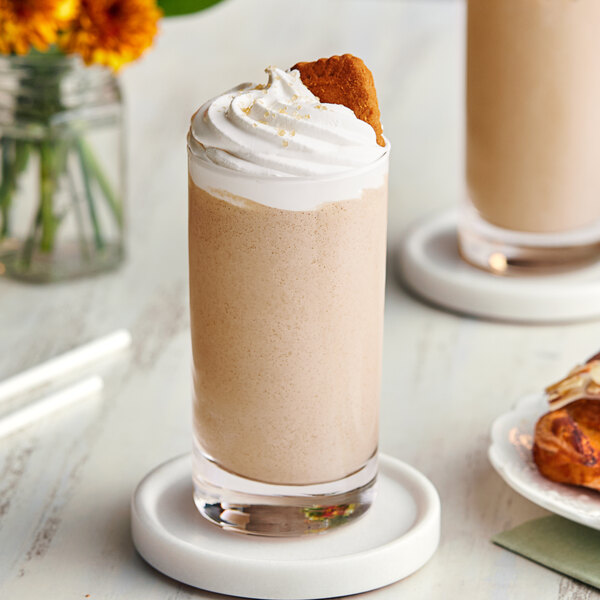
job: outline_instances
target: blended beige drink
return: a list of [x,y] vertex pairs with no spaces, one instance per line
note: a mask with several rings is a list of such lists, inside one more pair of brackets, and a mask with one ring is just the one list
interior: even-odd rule
[[270,68],[267,86],[243,85],[206,103],[194,116],[189,138],[189,213],[190,299],[194,374],[195,500],[202,514],[220,525],[253,533],[287,535],[328,528],[333,523],[331,515],[342,522],[362,513],[369,505],[376,468],[385,272],[388,147],[378,146],[374,129],[343,105],[321,103],[303,83],[298,72]]
[[582,247],[600,242],[600,170],[597,165],[600,152],[600,72],[597,65],[600,54],[600,3],[596,0],[468,0],[467,81],[467,179],[469,200],[478,216],[493,228],[514,232],[541,234],[528,240],[483,227],[479,233],[489,240],[495,236],[510,246],[530,247],[529,259],[536,264],[535,248],[542,253],[547,248],[552,261],[558,256],[553,250],[580,248],[575,254],[585,253]]

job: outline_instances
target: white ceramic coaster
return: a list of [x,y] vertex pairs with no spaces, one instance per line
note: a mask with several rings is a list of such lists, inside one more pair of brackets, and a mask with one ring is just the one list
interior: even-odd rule
[[425,299],[444,308],[470,315],[492,319],[532,323],[551,322],[565,322],[600,318],[600,263],[557,275],[504,277],[491,274],[465,263],[458,254],[456,226],[457,220],[456,211],[449,211],[418,223],[409,230],[401,241],[397,258],[399,273],[408,288]]
[[376,500],[368,512],[358,521],[320,535],[297,538],[265,538],[224,531],[201,516],[193,503],[190,456],[184,455],[159,466],[140,483],[132,498],[132,532],[135,545],[142,557],[158,570],[179,581],[205,590],[242,597],[272,599],[314,599],[349,595],[376,589],[401,579],[416,571],[430,559],[438,546],[440,527],[440,502],[435,488],[420,472],[396,459],[381,454]]

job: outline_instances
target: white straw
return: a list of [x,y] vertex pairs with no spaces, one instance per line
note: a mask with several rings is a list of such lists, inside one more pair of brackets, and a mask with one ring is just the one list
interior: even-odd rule
[[33,402],[0,418],[0,438],[10,434],[46,416],[71,404],[84,399],[101,391],[103,387],[103,380],[98,376],[92,376],[50,395]]
[[0,402],[38,387],[91,364],[128,347],[131,343],[131,334],[126,330],[118,330],[113,333],[79,347],[39,365],[22,372],[0,383]]

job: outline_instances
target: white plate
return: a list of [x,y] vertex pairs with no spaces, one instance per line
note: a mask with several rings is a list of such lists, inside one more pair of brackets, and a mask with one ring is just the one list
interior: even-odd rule
[[504,480],[516,491],[531,501],[548,510],[578,523],[600,530],[600,493],[580,487],[571,486],[550,481],[540,474],[533,460],[531,452],[535,425],[540,416],[550,410],[545,395],[536,394],[526,396],[520,400],[514,409],[496,419],[491,428],[491,443],[488,454],[491,463]]
[[132,532],[135,545],[143,558],[158,570],[181,582],[210,591],[250,598],[283,599],[310,599],[343,596],[367,591],[384,586],[410,575],[430,559],[438,545],[440,529],[440,501],[434,486],[417,470],[394,458],[381,455],[376,497],[370,510],[356,522],[324,534],[297,538],[265,538],[224,531],[202,518],[193,503],[190,459],[187,455],[167,462],[150,473],[139,485],[132,499]]

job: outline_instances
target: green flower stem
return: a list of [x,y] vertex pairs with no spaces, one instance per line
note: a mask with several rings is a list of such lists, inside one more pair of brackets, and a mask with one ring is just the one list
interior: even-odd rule
[[93,176],[98,184],[121,230],[123,226],[123,211],[122,204],[113,190],[104,172],[98,162],[92,150],[87,142],[82,138],[78,138],[77,144],[80,155],[87,166],[89,170],[89,174]]
[[77,139],[75,143],[80,162],[84,185],[85,193],[93,229],[96,248],[99,250],[103,249],[105,245],[100,228],[89,178],[89,167],[83,147],[81,143],[81,139]]
[[16,145],[15,160],[15,171],[17,176],[24,172],[27,166],[30,153],[30,147],[29,143],[21,140],[15,140]]
[[2,153],[2,164],[0,190],[0,213],[1,217],[0,240],[4,238],[10,232],[10,208],[13,184],[14,177],[13,174],[13,167],[14,163],[11,159],[10,153],[11,147],[10,140],[4,136],[1,141]]
[[0,235],[0,240],[5,237],[10,233],[11,211],[12,199],[17,187],[18,176],[24,171],[27,165],[29,156],[29,147],[28,143],[18,140],[12,140],[7,137],[3,137],[1,141],[2,153],[2,163],[0,193],[0,212],[1,216]]
[[26,269],[30,267],[34,249],[35,248],[38,231],[42,221],[42,207],[39,205],[30,233],[23,247],[22,261]]
[[68,161],[67,163],[67,178],[70,191],[70,195],[77,224],[78,238],[81,252],[83,257],[88,261],[91,259],[91,254],[86,239],[84,221],[80,203],[80,199],[72,172],[68,167]]
[[42,233],[40,243],[40,251],[47,253],[52,252],[54,246],[55,234],[59,221],[53,210],[53,198],[56,187],[56,172],[55,168],[56,154],[56,148],[53,147],[50,141],[45,140],[40,143],[40,200]]

